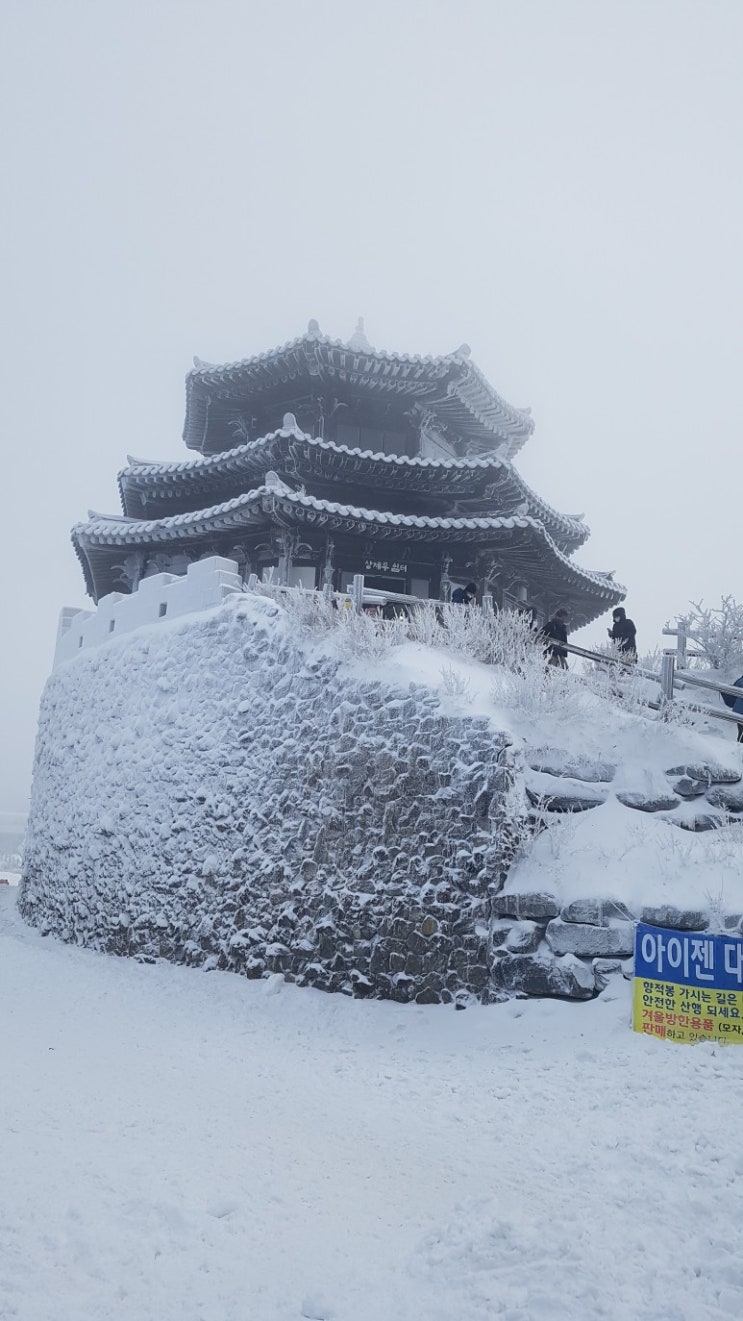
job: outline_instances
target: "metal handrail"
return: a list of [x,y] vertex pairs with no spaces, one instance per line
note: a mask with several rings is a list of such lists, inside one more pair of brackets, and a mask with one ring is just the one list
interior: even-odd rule
[[558,642],[556,645],[578,656],[604,664],[612,665],[618,668],[632,673],[659,683],[661,682],[661,675],[636,665],[631,665],[620,657],[598,652],[594,652],[571,643]]
[[[665,676],[635,665],[630,666],[619,657],[593,652],[570,643],[559,643],[561,647],[573,654],[604,664],[611,665],[626,672],[648,679],[665,687],[668,681]],[[743,689],[702,678],[689,671],[682,671],[683,680],[673,665],[673,654],[663,659],[670,662],[670,676],[674,689],[681,691],[694,686],[743,699]],[[712,718],[734,723],[738,725],[743,724],[743,717],[727,711],[720,711],[688,701],[685,708]],[[664,700],[672,700],[670,694],[664,693]]]
[[682,670],[675,673],[682,675],[684,684],[713,690],[723,695],[734,697],[739,700],[743,699],[743,688],[732,685],[720,683],[706,679],[692,672]]

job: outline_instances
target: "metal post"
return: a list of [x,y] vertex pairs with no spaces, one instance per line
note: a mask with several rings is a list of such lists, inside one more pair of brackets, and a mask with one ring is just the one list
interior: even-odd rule
[[678,669],[685,670],[687,663],[686,649],[687,633],[686,620],[677,620],[677,641],[676,664]]
[[664,653],[661,660],[661,689],[664,702],[673,700],[675,661],[674,653]]
[[365,580],[364,575],[354,575],[351,590],[351,596],[354,610],[359,614],[362,610],[364,587]]
[[449,570],[451,563],[451,556],[444,554],[442,557],[442,566],[440,580],[439,598],[441,602],[448,603],[451,597],[451,582],[449,576]]
[[482,610],[484,615],[491,617],[494,615],[493,595],[489,591],[482,594]]

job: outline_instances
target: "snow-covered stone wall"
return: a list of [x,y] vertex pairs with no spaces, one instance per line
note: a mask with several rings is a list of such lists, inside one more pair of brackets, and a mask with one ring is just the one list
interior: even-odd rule
[[223,605],[172,623],[166,619],[95,647],[85,647],[51,674],[41,707],[31,811],[19,905],[25,918],[45,931],[104,951],[230,969],[255,977],[278,971],[305,985],[423,1002],[453,999],[461,991],[488,999],[493,990],[489,925],[492,896],[501,891],[514,845],[513,822],[523,808],[523,789],[515,783],[510,741],[481,716],[447,716],[431,688],[356,677],[268,597],[237,595]]
[[[623,677],[621,693],[594,687],[590,676],[546,670],[541,654],[513,665],[474,661],[480,617],[453,609],[442,625],[424,617],[416,630],[338,610],[317,593],[240,592],[229,562],[210,561],[175,580],[146,579],[131,602],[120,601],[114,630],[104,626],[111,602],[102,604],[79,645],[55,669],[43,697],[20,906],[26,919],[64,939],[147,960],[159,957],[259,976],[278,972],[300,983],[359,994],[446,1002],[471,992],[483,1000],[518,994],[586,999],[599,992],[611,972],[629,974],[636,920],[688,930],[743,931],[743,773],[739,745],[713,734],[650,719],[640,680]],[[491,620],[493,654],[512,638],[513,620]]]

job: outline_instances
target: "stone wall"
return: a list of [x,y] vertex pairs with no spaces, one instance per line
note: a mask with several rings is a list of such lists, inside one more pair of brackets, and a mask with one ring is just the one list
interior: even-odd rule
[[508,739],[483,718],[450,718],[430,689],[349,678],[340,662],[301,634],[284,609],[263,596],[242,597],[178,624],[152,627],[88,650],[53,672],[41,708],[30,821],[19,903],[25,919],[65,940],[140,959],[163,958],[255,976],[278,971],[298,983],[363,995],[445,1002],[468,992],[486,1000],[497,993],[491,977],[490,904],[504,882],[525,800]]
[[[492,898],[491,945],[491,986],[494,994],[587,999],[601,992],[612,974],[632,975],[635,930],[637,920],[674,930],[704,932],[710,928],[710,914],[703,907],[693,911],[668,904],[642,906],[633,911],[620,900],[581,899],[562,906],[553,894],[534,892],[505,892]],[[724,929],[735,935],[743,934],[743,920],[738,913],[724,917]]]
[[[99,627],[73,659],[55,669],[42,701],[29,829],[19,903],[26,919],[60,938],[143,960],[160,958],[257,977],[278,972],[302,985],[422,1003],[496,999],[516,994],[587,999],[600,992],[610,972],[629,972],[636,920],[700,931],[709,925],[710,913],[655,905],[632,908],[620,894],[565,902],[554,893],[526,892],[508,866],[531,829],[551,829],[563,814],[602,814],[614,800],[627,822],[650,816],[688,830],[740,830],[743,811],[739,769],[700,762],[669,763],[658,792],[614,788],[615,764],[571,755],[564,749],[525,747],[522,756],[488,719],[446,715],[436,692],[418,683],[398,688],[383,679],[384,662],[342,664],[336,630],[314,631],[268,597],[235,593],[217,564],[218,589],[231,595],[222,605],[174,620],[154,611],[150,624],[120,636]],[[164,591],[183,590],[184,580],[142,588],[145,607]],[[726,930],[743,930],[740,912],[725,916]],[[192,587],[215,573],[192,565]]]
[[[710,899],[691,908],[668,903],[633,903],[605,892],[603,898],[580,898],[565,904],[553,893],[512,888],[493,896],[491,904],[492,986],[504,992],[540,996],[559,995],[585,999],[602,990],[610,973],[631,974],[637,920],[670,929],[703,932],[711,927]],[[690,832],[741,831],[743,808],[740,770],[711,761],[666,766],[665,784],[660,791],[611,791],[617,767],[613,763],[572,756],[564,748],[525,748],[526,792],[532,807],[534,828],[548,830],[564,815],[600,810],[613,798],[631,815],[641,812]],[[713,915],[723,930],[743,934],[743,915],[732,910]],[[700,814],[696,809],[700,801],[706,810]]]

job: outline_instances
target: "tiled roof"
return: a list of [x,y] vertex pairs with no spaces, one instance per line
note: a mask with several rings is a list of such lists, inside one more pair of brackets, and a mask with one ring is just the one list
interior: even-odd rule
[[457,533],[457,539],[497,545],[507,534],[520,533],[524,536],[506,536],[510,549],[521,549],[533,566],[541,562],[559,567],[561,579],[592,595],[615,602],[624,594],[611,575],[589,571],[575,564],[555,543],[540,521],[530,516],[443,518],[388,513],[322,500],[292,491],[281,484],[276,488],[264,486],[220,505],[156,520],[141,520],[96,515],[90,521],[76,525],[71,532],[73,541],[85,568],[88,551],[100,546],[121,549],[198,541],[203,536],[253,526],[270,526],[272,518],[278,511],[296,522],[330,530],[368,531],[377,537],[387,535],[401,541],[416,540],[416,534],[424,531],[427,540],[445,541]]
[[301,378],[314,378],[318,383],[335,379],[390,395],[397,393],[421,402],[454,426],[485,438],[499,438],[509,456],[518,451],[535,427],[528,410],[515,408],[499,395],[470,360],[467,345],[443,356],[398,354],[361,345],[358,341],[346,342],[323,335],[312,321],[307,333],[275,349],[224,365],[209,364],[197,359],[186,379],[187,404],[183,435],[189,447],[205,450],[210,399],[228,390],[235,398],[255,396],[279,383],[288,383]]
[[[309,451],[347,457],[370,473],[394,472],[401,477],[400,489],[405,489],[406,479],[421,474],[415,489],[434,490],[433,483],[424,481],[427,474],[445,479],[478,472],[500,478],[504,489],[502,493],[514,503],[523,502],[529,514],[540,520],[563,549],[574,550],[588,538],[589,530],[580,517],[560,514],[536,494],[507,460],[498,455],[447,459],[401,456],[353,448],[311,436],[292,426],[286,426],[265,436],[221,453],[178,462],[153,462],[130,459],[129,465],[118,475],[123,509],[133,511],[138,493],[158,486],[166,493],[168,488],[207,485],[217,477],[254,478],[288,452],[290,443],[300,441]],[[327,468],[322,475],[332,477],[332,469]]]

